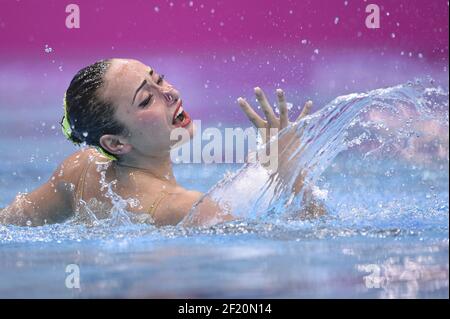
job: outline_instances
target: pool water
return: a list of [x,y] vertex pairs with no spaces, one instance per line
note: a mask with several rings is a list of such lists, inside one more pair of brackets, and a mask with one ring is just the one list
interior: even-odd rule
[[[401,98],[406,105],[411,92],[402,87],[388,92],[376,92],[367,96],[352,96],[331,104],[320,116],[312,117],[306,125],[321,127],[321,123],[327,124],[325,132],[333,133],[335,144],[320,144],[329,138],[313,130],[307,131],[311,145],[303,155],[302,164],[321,168],[311,171],[310,181],[317,185],[329,210],[328,215],[314,220],[287,219],[280,215],[254,216],[250,213],[241,220],[209,227],[185,228],[174,226],[157,228],[151,225],[134,223],[116,216],[89,225],[70,221],[60,224],[31,227],[0,225],[0,297],[17,298],[163,297],[172,298],[405,298],[449,298],[449,279],[448,90],[443,94],[447,101],[439,114],[440,100],[435,103],[432,112],[402,113],[386,111],[386,104],[394,105]],[[0,206],[5,206],[20,191],[30,191],[48,177],[58,162],[74,149],[56,132],[43,142],[31,137],[0,137],[5,160],[0,169]],[[239,169],[239,164],[181,164],[174,167],[179,184],[205,192],[226,175]],[[372,99],[383,106],[361,116],[361,99]],[[79,288],[66,284],[74,264],[79,271]],[[413,114],[418,125],[408,127],[414,134],[409,134],[403,125]],[[235,193],[236,203],[252,199]],[[328,152],[324,158],[311,152],[316,149]],[[272,202],[276,213],[281,197]],[[223,196],[225,192],[213,189],[214,196]],[[434,125],[435,130],[420,129],[426,125]],[[335,115],[332,122],[325,122],[330,114]],[[315,159],[320,165],[311,165]]]

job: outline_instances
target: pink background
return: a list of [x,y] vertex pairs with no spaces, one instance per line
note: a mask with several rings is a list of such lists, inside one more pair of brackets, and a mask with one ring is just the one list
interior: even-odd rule
[[[62,116],[61,99],[72,77],[78,69],[101,58],[118,57],[133,57],[151,65],[166,76],[182,93],[185,107],[194,118],[212,122],[242,123],[246,120],[236,105],[236,97],[243,96],[251,99],[253,86],[260,85],[272,98],[274,89],[281,87],[285,89],[289,100],[297,107],[306,99],[312,98],[317,108],[339,95],[402,83],[417,77],[423,78],[432,77],[443,85],[448,85],[448,0],[375,0],[370,2],[361,0],[269,1],[254,0],[224,1],[189,1],[124,1],[80,0],[76,1],[36,0],[0,0],[0,134],[14,134],[19,124],[21,134],[34,134],[38,126],[43,133]],[[365,7],[370,3],[378,4],[381,10],[381,29],[368,29],[365,25]],[[67,29],[65,6],[70,3],[78,3],[81,13],[81,29]],[[51,48],[52,52],[46,52],[46,46]],[[42,129],[42,122],[49,124]]]

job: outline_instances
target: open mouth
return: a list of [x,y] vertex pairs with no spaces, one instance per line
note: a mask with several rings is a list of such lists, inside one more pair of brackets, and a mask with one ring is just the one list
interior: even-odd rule
[[191,120],[189,114],[183,110],[182,103],[180,100],[180,103],[176,110],[175,110],[172,122],[173,125],[177,127],[184,127],[190,124]]

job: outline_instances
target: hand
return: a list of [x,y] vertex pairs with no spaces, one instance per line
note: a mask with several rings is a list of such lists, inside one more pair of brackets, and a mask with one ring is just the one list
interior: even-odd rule
[[[263,135],[263,142],[266,143],[271,139],[271,128],[281,130],[289,126],[288,109],[284,93],[282,89],[277,89],[277,98],[280,114],[279,118],[275,116],[274,112],[261,88],[255,87],[255,93],[256,97],[265,114],[266,120],[263,120],[254,110],[244,98],[238,98],[238,103],[251,122],[260,130]],[[295,128],[288,130],[278,141],[278,161],[277,170],[272,171],[271,179],[279,179],[286,182],[291,179],[292,170],[295,165],[295,160],[291,160],[291,155],[297,151],[300,144],[303,133],[303,128],[299,131]],[[292,190],[297,194],[303,187],[303,182],[306,172],[301,171],[295,179],[292,186]],[[298,122],[309,114],[313,105],[311,101],[307,101],[304,106],[300,114],[294,122]],[[272,130],[272,135],[279,132]],[[300,152],[297,156],[301,156]]]
[[[279,89],[276,90],[277,96],[278,106],[280,114],[279,118],[275,115],[273,110],[264,93],[260,87],[254,87],[255,94],[258,101],[265,114],[266,120],[264,120],[259,116],[245,99],[241,97],[238,98],[238,103],[243,111],[249,119],[258,129],[262,129],[264,144],[268,141],[271,136],[270,128],[274,128],[280,131],[289,125],[288,111],[287,104],[283,90]],[[308,115],[312,107],[312,101],[307,101],[304,106],[301,113],[295,121],[296,122]]]

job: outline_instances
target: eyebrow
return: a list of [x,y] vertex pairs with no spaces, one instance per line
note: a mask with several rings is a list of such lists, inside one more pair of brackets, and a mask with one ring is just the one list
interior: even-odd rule
[[[136,96],[137,96],[137,94],[142,88],[144,86],[147,84],[147,80],[143,80],[143,81],[140,85],[135,92],[134,96],[133,97],[132,104],[134,104]],[[153,72],[153,68],[152,70],[151,68],[149,72],[150,76],[152,76],[154,71]]]

